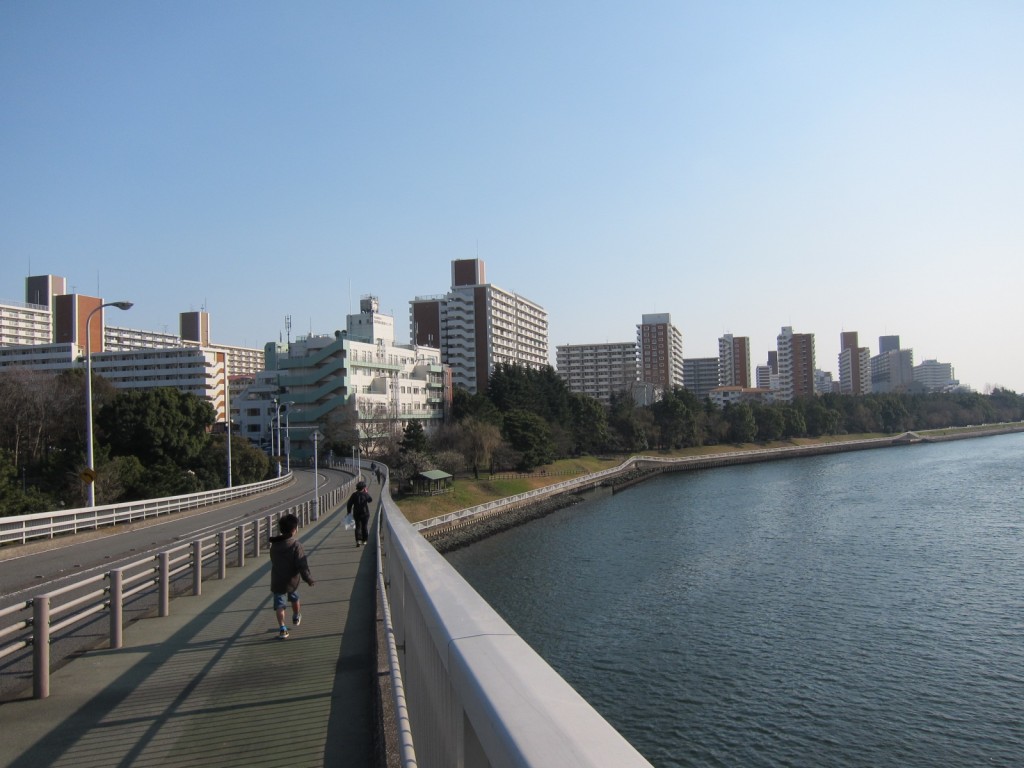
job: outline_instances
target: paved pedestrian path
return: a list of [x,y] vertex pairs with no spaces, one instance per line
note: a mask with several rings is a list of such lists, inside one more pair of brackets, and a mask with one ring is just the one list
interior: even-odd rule
[[301,585],[303,620],[287,640],[279,640],[269,589],[269,557],[264,553],[257,565],[250,560],[244,569],[229,569],[226,580],[204,581],[202,597],[180,597],[171,602],[171,617],[143,619],[125,629],[123,649],[101,649],[80,656],[52,674],[49,699],[21,699],[0,705],[0,767],[68,766],[72,768],[242,766],[256,768],[263,766],[338,766],[368,768],[374,764],[375,614],[375,542],[356,549],[353,534],[343,529],[343,512],[336,511],[298,533],[306,548],[316,586]]

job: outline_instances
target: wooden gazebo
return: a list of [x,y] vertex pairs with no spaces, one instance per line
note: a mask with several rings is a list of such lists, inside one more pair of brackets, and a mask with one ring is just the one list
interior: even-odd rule
[[436,495],[446,493],[451,491],[453,487],[453,476],[441,470],[428,470],[419,473],[411,479],[411,489],[414,494],[425,495]]

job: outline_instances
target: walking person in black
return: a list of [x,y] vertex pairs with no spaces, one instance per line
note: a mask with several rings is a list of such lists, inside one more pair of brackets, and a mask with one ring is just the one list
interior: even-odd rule
[[356,525],[355,529],[356,547],[366,543],[368,539],[367,526],[370,514],[371,497],[366,489],[366,483],[360,480],[357,484],[356,490],[349,498],[347,504],[347,513],[352,515]]

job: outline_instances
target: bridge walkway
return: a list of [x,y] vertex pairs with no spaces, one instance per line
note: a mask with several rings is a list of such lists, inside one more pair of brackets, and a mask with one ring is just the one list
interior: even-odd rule
[[374,542],[356,549],[352,532],[343,529],[343,512],[334,512],[298,532],[308,554],[316,586],[301,585],[302,621],[287,640],[279,640],[269,587],[269,557],[254,568],[228,569],[227,579],[204,582],[202,596],[173,599],[170,617],[145,619],[125,628],[123,649],[101,649],[83,654],[52,674],[48,699],[21,699],[0,704],[0,767],[71,766],[75,768],[237,766],[339,766],[369,768],[375,764],[375,591],[376,571]]

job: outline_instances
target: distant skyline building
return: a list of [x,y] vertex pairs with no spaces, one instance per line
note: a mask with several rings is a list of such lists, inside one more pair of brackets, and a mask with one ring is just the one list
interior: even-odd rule
[[716,357],[708,357],[704,358],[683,358],[683,375],[684,387],[698,398],[703,400],[715,389],[719,386],[720,358]]
[[784,326],[777,338],[778,382],[777,399],[786,402],[792,402],[795,398],[809,396],[815,394],[815,354],[813,334],[794,333],[792,327]]
[[892,351],[896,351],[900,349],[900,335],[886,335],[879,337],[879,355],[882,355]]
[[718,386],[737,386],[743,388],[749,388],[751,384],[751,365],[749,337],[735,337],[731,334],[726,334],[719,338],[719,371]]
[[888,350],[870,359],[872,389],[872,393],[882,393],[906,391],[913,383],[913,349],[897,349]]
[[589,395],[606,405],[610,404],[612,395],[618,393],[630,393],[639,376],[638,350],[635,342],[611,342],[594,344],[561,345],[556,347],[556,370],[572,392]]
[[838,382],[834,382],[832,372],[816,369],[814,372],[814,388],[815,394],[820,395],[825,394],[838,393],[839,386]]
[[936,392],[953,391],[959,387],[959,382],[955,379],[953,367],[950,363],[941,363],[933,359],[925,360],[920,364],[913,367],[913,380],[929,392]]
[[766,365],[758,365],[755,370],[755,376],[756,388],[761,389],[773,389],[772,384],[772,379],[773,375],[770,367]]
[[652,384],[667,392],[676,387],[685,387],[685,379],[683,365],[683,334],[672,324],[670,313],[642,314],[642,323],[637,326],[637,344],[640,351],[640,377],[642,381]]
[[870,350],[866,347],[859,347],[857,331],[842,332],[840,338],[841,350],[838,358],[840,393],[846,395],[859,395],[871,393],[870,358]]
[[451,368],[454,385],[473,393],[486,393],[490,374],[497,364],[517,364],[538,370],[549,365],[548,318],[544,308],[520,295],[486,282],[484,261],[478,259],[453,260],[451,267],[451,288],[446,295],[417,297],[410,302],[410,337],[414,344],[439,349],[442,362]]

